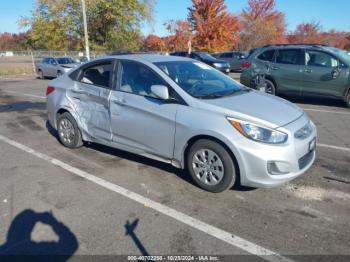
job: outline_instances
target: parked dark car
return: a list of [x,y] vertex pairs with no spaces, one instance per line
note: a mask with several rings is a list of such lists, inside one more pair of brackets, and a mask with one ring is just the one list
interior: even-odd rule
[[195,59],[209,65],[226,74],[230,73],[230,64],[224,60],[220,60],[214,57],[208,53],[206,52],[191,52],[190,54],[187,52],[184,51],[180,52],[175,52],[170,54],[170,55],[175,56],[188,57],[194,59]]
[[242,66],[244,62],[246,57],[247,57],[247,53],[235,51],[229,51],[231,52],[226,52],[216,53],[212,55],[215,57],[215,58],[227,61],[230,65],[230,70],[233,71],[239,72],[242,71]]
[[350,57],[345,51],[333,47],[318,45],[309,45],[302,44],[298,45],[274,45],[268,46],[255,50],[248,59],[246,68],[241,75],[241,83],[252,88],[254,84],[253,78],[258,74],[265,74],[266,78],[266,92],[273,94],[289,94],[305,96],[316,96],[340,99],[346,102],[346,106],[350,107]]

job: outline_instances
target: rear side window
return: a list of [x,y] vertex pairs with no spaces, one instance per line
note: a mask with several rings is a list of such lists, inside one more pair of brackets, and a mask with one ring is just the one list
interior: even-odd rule
[[301,54],[301,50],[299,49],[281,49],[276,52],[276,63],[282,64],[299,65],[303,64]]
[[107,88],[111,87],[110,86],[110,82],[112,70],[112,63],[110,62],[104,62],[106,63],[96,64],[90,67],[84,68],[79,78],[79,81],[83,83],[95,85]]
[[265,61],[270,61],[270,62],[272,61],[274,56],[275,50],[268,50],[264,52],[258,56],[258,59]]

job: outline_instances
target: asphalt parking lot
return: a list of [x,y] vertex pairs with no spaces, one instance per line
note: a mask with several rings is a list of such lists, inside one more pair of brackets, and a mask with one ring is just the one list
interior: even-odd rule
[[0,252],[6,250],[33,250],[45,254],[62,254],[67,258],[74,255],[238,255],[222,257],[228,261],[239,261],[234,259],[245,255],[253,261],[314,261],[333,261],[350,259],[350,170],[350,110],[345,108],[339,102],[311,99],[290,98],[305,110],[317,126],[319,135],[316,163],[308,172],[290,183],[275,189],[255,189],[238,187],[220,194],[210,194],[193,185],[186,173],[165,164],[106,147],[92,144],[76,150],[70,150],[60,145],[53,131],[47,123],[45,99],[45,93],[48,81],[31,78],[0,80]]

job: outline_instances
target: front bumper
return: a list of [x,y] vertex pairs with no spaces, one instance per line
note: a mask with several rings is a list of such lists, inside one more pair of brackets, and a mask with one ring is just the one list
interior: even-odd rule
[[[260,143],[245,138],[235,141],[235,149],[238,151],[239,157],[238,163],[240,168],[241,184],[245,186],[268,188],[279,186],[303,174],[311,167],[315,160],[316,156],[316,152],[314,148],[310,149],[310,145],[317,137],[317,132],[315,126],[309,137],[303,140],[294,139],[294,132],[305,125],[310,120],[304,115],[303,117],[292,123],[279,129],[288,132],[285,130],[293,130],[288,133],[289,138],[285,144],[279,145],[275,145]],[[284,170],[280,173],[272,172],[270,166],[271,163],[281,166]]]
[[218,67],[220,68],[216,67],[216,69],[226,74],[229,74],[230,72],[230,68],[228,67]]

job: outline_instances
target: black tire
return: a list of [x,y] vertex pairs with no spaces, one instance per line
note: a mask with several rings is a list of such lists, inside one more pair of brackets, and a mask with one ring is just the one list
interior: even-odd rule
[[[195,142],[191,147],[187,155],[187,167],[190,174],[192,178],[196,183],[200,187],[205,190],[215,193],[219,193],[231,188],[234,184],[236,180],[237,172],[234,162],[231,156],[223,146],[218,143],[211,140],[202,139]],[[199,158],[194,157],[202,150],[209,150],[215,153],[219,158],[223,166],[223,175],[221,179],[214,185],[210,185],[206,182],[202,181],[206,175],[207,178],[210,174],[204,172],[200,179],[200,174],[197,175],[195,170],[197,163],[193,162]],[[213,172],[209,172],[212,176],[214,171],[212,168]],[[216,169],[218,167],[212,167]]]
[[[58,115],[57,126],[58,138],[62,145],[69,148],[74,149],[83,146],[82,136],[77,124],[75,120],[71,114],[67,112],[62,114]],[[71,125],[71,129],[69,129],[74,131],[74,136],[69,136],[70,139],[68,139],[68,136],[64,127],[66,123],[70,123]]]
[[266,84],[266,88],[265,92],[272,95],[276,95],[276,85],[273,83],[274,82],[268,79],[265,79]]
[[39,79],[45,79],[45,77],[42,71],[42,70],[39,69],[38,71],[38,75]]
[[346,96],[345,97],[345,103],[346,107],[350,108],[350,89],[349,89]]

